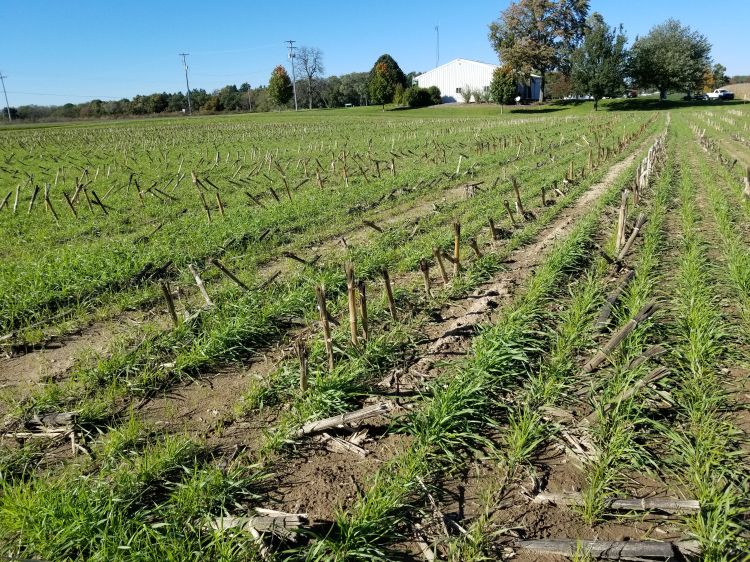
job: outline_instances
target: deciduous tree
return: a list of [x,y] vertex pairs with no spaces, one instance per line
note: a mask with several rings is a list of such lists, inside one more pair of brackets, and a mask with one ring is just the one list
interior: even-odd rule
[[395,85],[390,82],[388,75],[388,70],[385,64],[381,62],[375,67],[373,76],[370,79],[368,86],[371,99],[375,104],[382,104],[383,110],[386,103],[392,101],[395,91]]
[[313,99],[316,89],[314,88],[316,81],[324,72],[323,55],[321,50],[317,48],[303,46],[298,49],[294,59],[297,70],[300,75],[304,76],[307,82],[307,89],[309,110],[313,108]]
[[729,78],[726,74],[726,67],[718,63],[715,63],[711,70],[712,84],[713,89],[721,88],[729,83]]
[[700,87],[704,79],[704,73],[710,66],[710,42],[702,35],[674,19],[670,19],[654,28],[645,37],[636,39],[631,50],[630,74],[641,88],[650,86],[658,88],[661,99],[665,99],[668,90],[677,90],[689,93]]
[[389,54],[385,54],[378,58],[370,72],[368,88],[372,101],[377,104],[382,104],[384,110],[384,105],[392,101],[396,86],[398,84],[405,88],[408,86],[406,82],[406,77],[396,61]]
[[285,105],[291,99],[293,91],[291,80],[286,70],[283,66],[279,65],[274,70],[269,81],[268,93],[273,103],[278,106]]
[[548,99],[561,99],[574,94],[570,77],[558,71],[550,72],[547,78],[546,91]]
[[605,22],[603,17],[600,13],[595,13],[588,19],[586,32],[583,43],[572,55],[572,79],[574,88],[578,93],[591,95],[594,99],[594,109],[597,110],[599,100],[606,95],[619,95],[624,87],[624,77],[626,66],[626,54],[625,45],[627,40],[621,26],[619,30],[615,28],[610,29]]
[[493,72],[493,76],[490,85],[490,94],[492,101],[501,105],[501,111],[504,104],[512,103],[513,98],[517,95],[517,80],[510,66],[506,64],[497,68]]
[[510,67],[527,75],[537,71],[541,77],[541,101],[544,96],[545,76],[547,72],[558,69],[568,72],[570,67],[570,56],[582,39],[589,7],[589,0],[518,0],[502,12],[499,19],[490,24],[489,40],[502,62]]

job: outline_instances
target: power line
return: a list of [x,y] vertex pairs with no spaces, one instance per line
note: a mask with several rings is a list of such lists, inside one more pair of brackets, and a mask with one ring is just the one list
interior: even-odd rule
[[293,91],[294,99],[295,111],[298,111],[298,106],[296,88],[295,63],[294,59],[295,57],[294,51],[296,48],[293,44],[297,41],[291,40],[287,40],[286,43],[288,43],[289,55],[288,55],[291,62],[292,72],[292,79]]
[[2,86],[5,99],[6,105],[7,114],[9,122],[12,122],[9,103],[8,100],[4,80],[7,76],[2,75],[1,71],[0,74],[0,82],[2,82]]
[[191,100],[190,95],[190,90],[188,76],[188,67],[187,63],[186,58],[190,53],[181,53],[177,55],[182,57],[185,71],[186,85],[187,92],[188,110],[188,115],[192,114]]

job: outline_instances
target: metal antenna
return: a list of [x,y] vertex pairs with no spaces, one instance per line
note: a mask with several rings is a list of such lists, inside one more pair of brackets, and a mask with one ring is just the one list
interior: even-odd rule
[[298,111],[298,106],[296,88],[295,63],[294,62],[295,56],[294,51],[296,48],[293,44],[297,41],[291,40],[287,40],[286,43],[288,43],[289,55],[288,55],[291,62],[292,72],[292,80],[295,111]]
[[9,122],[12,122],[11,114],[5,86],[4,80],[7,76],[2,75],[1,71],[0,74],[0,82],[2,82],[2,86],[5,99],[6,105],[7,114]]
[[437,25],[435,26],[436,36],[436,67],[439,66],[440,41],[439,26]]
[[178,55],[182,57],[185,71],[187,93],[188,111],[188,115],[192,114],[190,91],[188,77],[188,66],[186,61],[186,57],[190,54],[188,53],[181,53]]

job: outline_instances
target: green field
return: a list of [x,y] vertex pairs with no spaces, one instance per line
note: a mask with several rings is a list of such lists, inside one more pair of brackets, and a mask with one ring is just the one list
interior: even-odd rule
[[[640,99],[604,101],[595,113],[590,103],[505,108],[489,105],[394,111],[371,108],[0,128],[0,336],[3,434],[0,456],[0,553],[10,557],[71,560],[419,560],[428,547],[442,560],[537,559],[523,539],[615,540],[622,536],[701,551],[704,560],[739,560],[748,547],[746,405],[750,295],[750,204],[743,191],[750,164],[750,111],[740,102],[707,105]],[[256,516],[255,507],[308,516],[291,531],[211,528],[220,516]],[[663,511],[645,525],[649,512],[617,511],[613,500],[648,497],[697,501],[701,507]],[[305,424],[380,403],[384,411],[351,429],[332,426],[322,432]],[[332,332],[327,343],[315,290],[323,288]],[[567,502],[531,503],[538,492],[566,493]],[[346,265],[351,264],[360,287],[347,286]],[[395,311],[388,302],[384,270],[393,285]],[[471,500],[457,509],[457,488]],[[43,416],[65,413],[64,423]]]

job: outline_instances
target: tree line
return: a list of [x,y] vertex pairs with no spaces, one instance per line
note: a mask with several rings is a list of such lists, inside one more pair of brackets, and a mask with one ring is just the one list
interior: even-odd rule
[[[424,89],[410,86],[417,72],[404,73],[394,59],[388,53],[379,57],[369,72],[356,72],[325,77],[322,51],[313,47],[301,47],[295,54],[293,62],[297,76],[296,89],[299,106],[311,109],[394,103],[415,108],[440,103],[441,95],[437,88]],[[181,114],[189,107],[184,92],[163,92],[107,101],[97,99],[78,104],[69,103],[61,106],[26,105],[11,108],[12,120],[31,121],[48,121],[87,118],[111,118],[137,116]],[[225,86],[212,92],[194,88],[190,92],[190,104],[194,112],[206,114],[229,112],[265,112],[293,107],[292,99],[293,93],[292,81],[286,68],[279,64],[272,72],[268,84],[253,88],[249,83]]]
[[[12,120],[47,121],[86,118],[111,118],[137,116],[179,114],[187,109],[187,98],[184,92],[159,92],[146,95],[137,95],[130,99],[110,100],[96,99],[77,104],[69,103],[60,106],[44,105],[23,105],[10,108]],[[313,108],[326,108],[343,107],[348,104],[364,106],[368,98],[368,72],[355,72],[339,76],[317,77],[297,81],[298,98]],[[266,112],[279,108],[277,103],[271,99],[268,86],[251,87],[247,82],[240,85],[227,85],[219,89],[209,92],[204,89],[190,89],[192,111],[202,113],[245,112]]]
[[[630,48],[622,25],[610,28],[600,13],[589,14],[589,0],[517,0],[509,5],[489,27],[489,39],[501,62],[501,66],[495,71],[490,90],[495,102],[508,103],[517,95],[515,85],[519,81],[528,81],[533,73],[541,78],[541,102],[549,92],[560,96],[584,95],[593,97],[595,109],[603,97],[621,96],[627,89],[657,89],[662,100],[666,98],[668,92],[685,92],[688,96],[701,90],[718,88],[730,82],[725,67],[711,60],[711,44],[705,36],[672,18],[654,27],[643,37],[637,37]],[[548,88],[549,77],[554,77],[554,88]]]

